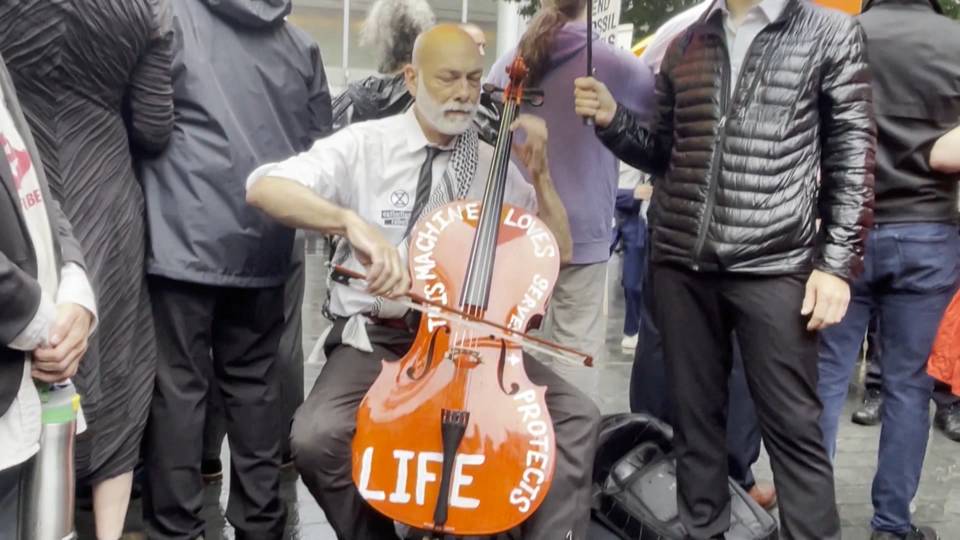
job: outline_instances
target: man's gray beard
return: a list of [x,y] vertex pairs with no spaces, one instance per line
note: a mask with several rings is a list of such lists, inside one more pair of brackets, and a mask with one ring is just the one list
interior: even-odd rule
[[476,115],[478,105],[474,104],[468,116],[463,120],[459,120],[453,121],[446,118],[444,114],[444,106],[436,102],[424,85],[422,77],[418,81],[418,91],[414,106],[418,109],[425,120],[435,129],[442,134],[452,136],[457,136],[467,131],[471,126]]

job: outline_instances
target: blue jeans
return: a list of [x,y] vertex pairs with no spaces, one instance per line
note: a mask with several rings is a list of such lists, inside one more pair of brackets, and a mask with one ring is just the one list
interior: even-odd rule
[[620,189],[617,196],[616,207],[617,228],[614,232],[613,246],[621,245],[623,256],[622,278],[621,283],[624,291],[625,305],[624,336],[636,336],[640,331],[643,297],[642,293],[647,262],[647,225],[645,220],[640,214],[640,201],[633,198],[633,190]]
[[911,521],[909,506],[917,491],[929,434],[929,410],[933,381],[926,373],[926,363],[941,318],[954,293],[960,274],[960,238],[956,225],[928,223],[878,225],[867,238],[863,275],[853,284],[851,304],[841,323],[824,331],[821,336],[818,391],[824,406],[821,422],[826,447],[831,457],[836,454],[838,422],[847,397],[848,386],[872,312],[879,317],[879,344],[883,394],[882,423],[878,465],[872,488],[874,515],[871,524],[874,530],[903,534],[909,530]]
[[644,276],[646,272],[647,261],[646,253],[647,228],[644,218],[638,215],[623,223],[622,230],[624,248],[623,253],[623,268],[622,285],[624,290],[626,309],[624,327],[624,335],[632,336],[638,334],[640,330],[643,295]]

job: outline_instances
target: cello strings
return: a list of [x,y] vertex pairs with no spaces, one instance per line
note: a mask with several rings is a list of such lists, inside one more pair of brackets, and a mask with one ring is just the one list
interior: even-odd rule
[[[495,159],[491,170],[476,232],[476,250],[466,275],[466,289],[463,296],[467,301],[465,306],[462,300],[459,308],[476,317],[480,317],[482,310],[473,297],[489,276],[486,260],[492,254],[490,243],[490,223],[499,219],[493,220],[487,211],[496,197],[500,182],[500,170],[504,167],[503,151],[507,130],[511,121],[512,104],[508,101],[506,105],[495,152]],[[459,324],[452,341],[456,347],[462,338],[466,347],[475,348],[478,342],[477,336],[469,327],[465,329]],[[470,392],[469,382],[473,370],[466,371],[467,383],[463,399],[464,405],[469,402]],[[460,375],[462,369],[456,361],[454,367],[455,377]],[[475,277],[477,264],[481,265],[479,275]]]
[[[509,132],[509,126],[512,122],[516,106],[513,101],[508,101],[505,106],[493,169],[495,175],[489,187],[490,191],[484,202],[485,206],[502,199],[501,193],[505,177],[504,173],[509,161],[509,152],[507,148],[510,139]],[[480,255],[477,260],[484,261],[493,257],[496,249],[496,231],[499,226],[499,216],[490,216],[485,207],[483,214],[488,216],[481,224],[486,228],[478,233],[483,235],[479,248]],[[478,286],[486,284],[494,267],[492,262],[482,266]]]
[[[478,255],[475,260],[480,264],[479,280],[469,282],[467,287],[485,287],[484,300],[489,301],[489,283],[494,269],[497,244],[497,235],[501,217],[499,213],[490,214],[498,208],[502,208],[507,168],[509,167],[511,134],[509,130],[516,113],[517,104],[509,99],[505,104],[491,177],[481,213],[481,220],[476,234],[480,235],[478,246]],[[479,343],[480,335],[471,334],[471,347],[476,348]],[[482,306],[472,304],[473,315],[479,317],[482,312]],[[464,399],[465,403],[469,401],[471,385],[467,384]],[[468,382],[472,377],[472,369],[466,375]],[[476,293],[484,291],[471,288],[470,293]]]
[[[467,273],[467,289],[463,295],[470,300],[478,291],[477,287],[484,282],[488,276],[486,267],[481,267],[480,280],[475,279],[474,275],[477,271],[475,264],[479,261],[483,261],[491,255],[491,249],[489,245],[490,233],[490,218],[484,219],[485,211],[495,194],[499,183],[496,177],[503,166],[503,150],[506,130],[509,126],[508,121],[512,115],[512,103],[508,101],[504,113],[504,119],[501,123],[500,132],[495,153],[495,159],[491,171],[491,177],[486,190],[481,213],[481,218],[475,234],[479,236],[477,244],[477,249],[474,260]],[[466,310],[475,316],[480,316],[480,306],[473,305],[465,306],[461,303],[461,308]]]

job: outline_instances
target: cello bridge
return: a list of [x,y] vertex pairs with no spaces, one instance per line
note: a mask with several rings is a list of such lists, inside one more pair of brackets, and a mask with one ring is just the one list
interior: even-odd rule
[[457,348],[453,348],[448,351],[445,356],[444,359],[452,362],[459,368],[467,369],[477,367],[482,363],[482,359],[480,355],[477,351],[471,349]]

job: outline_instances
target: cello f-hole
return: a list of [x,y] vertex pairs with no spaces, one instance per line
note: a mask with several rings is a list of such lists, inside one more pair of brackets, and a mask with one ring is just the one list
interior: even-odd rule
[[[425,361],[421,363],[416,363],[406,370],[406,375],[413,381],[420,381],[430,370],[434,361],[434,356],[438,334],[442,330],[449,332],[449,330],[445,327],[441,327],[441,328],[433,332],[431,336]],[[424,366],[419,370],[415,369],[419,366]]]
[[497,371],[498,383],[502,391],[507,395],[513,396],[519,392],[519,385],[516,383],[511,383],[509,391],[504,384],[504,375],[506,359],[506,345],[504,341],[500,339],[500,352]]

